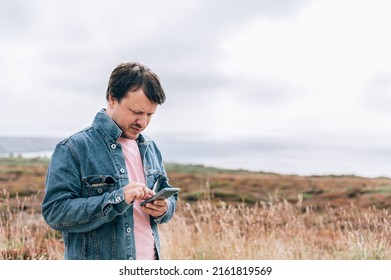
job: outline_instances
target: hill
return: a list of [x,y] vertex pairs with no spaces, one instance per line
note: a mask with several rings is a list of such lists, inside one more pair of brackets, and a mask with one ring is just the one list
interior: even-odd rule
[[[305,207],[321,210],[326,206],[337,207],[353,205],[357,207],[375,207],[381,209],[391,209],[391,178],[367,178],[349,175],[343,176],[330,175],[326,176],[309,176],[289,175],[241,170],[222,169],[197,165],[190,165],[167,163],[166,169],[170,179],[170,184],[181,189],[180,196],[181,200],[190,202],[204,199],[217,202],[221,200],[226,202],[239,203],[243,202],[247,204],[264,203],[275,200],[285,200],[291,203],[300,203]],[[41,196],[44,190],[44,183],[48,159],[0,158],[0,189],[5,190],[11,198],[17,194],[21,196],[28,196],[34,194]]]
[[321,210],[327,205],[337,207],[354,205],[358,207],[375,207],[381,209],[391,208],[391,178],[382,177],[378,178],[368,178],[350,175],[305,176],[293,175],[286,175],[274,173],[256,172],[241,170],[232,170],[213,168],[197,165],[167,164],[167,173],[169,173],[171,184],[182,188],[181,197],[186,200],[197,200],[202,198],[235,202],[258,203],[273,200],[286,200],[291,203],[299,202],[305,207],[309,206]]

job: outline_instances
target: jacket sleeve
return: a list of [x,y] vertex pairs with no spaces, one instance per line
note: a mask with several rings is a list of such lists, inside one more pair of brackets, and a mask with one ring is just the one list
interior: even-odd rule
[[[178,195],[176,194],[167,199],[168,207],[167,211],[161,216],[154,219],[155,222],[159,224],[163,223],[167,223],[173,217],[176,207],[176,206]],[[164,187],[172,187],[167,184],[168,185]]]
[[125,202],[123,188],[97,196],[86,197],[82,195],[83,183],[80,168],[80,162],[76,152],[75,148],[69,140],[58,144],[51,158],[46,177],[46,186],[44,199],[42,203],[42,215],[49,226],[57,230],[72,232],[84,232],[92,230],[112,220],[117,216],[123,214],[130,206]]
[[[161,216],[154,219],[155,222],[159,224],[164,223],[166,223],[171,220],[175,212],[177,203],[178,195],[179,194],[175,194],[167,199],[168,207],[167,211]],[[160,189],[166,188],[170,188],[172,187],[169,183],[169,181],[163,162],[161,154],[159,150],[154,143],[155,152],[156,150],[157,155],[156,155],[159,162],[160,168],[160,170],[163,170],[163,172],[165,180],[162,181]]]

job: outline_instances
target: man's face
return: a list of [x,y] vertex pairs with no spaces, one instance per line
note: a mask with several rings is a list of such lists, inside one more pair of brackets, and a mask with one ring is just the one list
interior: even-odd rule
[[107,112],[108,116],[119,126],[122,131],[122,137],[123,137],[135,140],[139,135],[148,125],[150,121],[152,116],[155,112],[158,106],[158,104],[151,102],[144,93],[145,92],[141,88],[135,91],[129,91],[125,97],[119,102],[115,99],[110,96],[109,97]]

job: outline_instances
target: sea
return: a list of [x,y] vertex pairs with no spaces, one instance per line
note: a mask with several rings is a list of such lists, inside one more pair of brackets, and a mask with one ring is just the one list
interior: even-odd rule
[[[341,147],[327,148],[309,146],[305,143],[292,143],[288,141],[272,141],[254,138],[220,141],[207,140],[200,138],[179,138],[172,135],[155,135],[151,138],[156,142],[162,154],[164,162],[199,165],[236,170],[241,169],[260,172],[269,172],[283,174],[312,175],[351,175],[369,177],[391,177],[391,169],[389,163],[388,150],[382,153],[374,152],[373,148],[366,150],[362,148],[358,149]],[[56,146],[63,138],[37,137],[10,137],[0,136],[0,157],[46,158],[50,158]]]
[[50,158],[56,145],[61,139],[57,138],[39,137],[0,137],[0,157],[13,157],[36,158]]

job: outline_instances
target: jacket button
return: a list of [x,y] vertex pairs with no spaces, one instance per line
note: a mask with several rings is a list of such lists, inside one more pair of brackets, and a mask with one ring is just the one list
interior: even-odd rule
[[131,228],[129,226],[126,230],[127,233],[130,233],[131,232]]
[[121,168],[120,171],[121,173],[125,173],[125,172],[124,168]]
[[112,144],[111,147],[112,149],[116,149],[116,144]]
[[121,200],[121,197],[117,196],[119,197],[116,197],[115,201],[118,202]]

